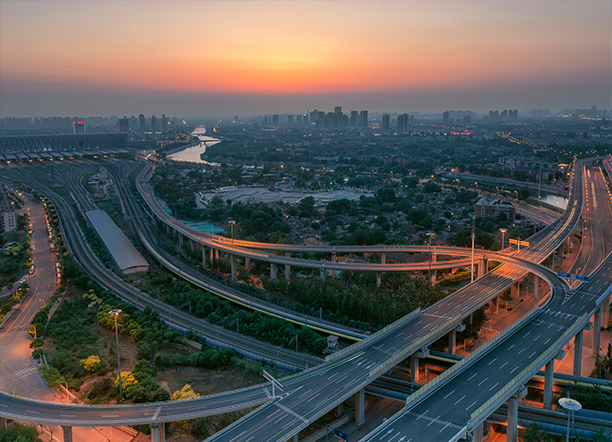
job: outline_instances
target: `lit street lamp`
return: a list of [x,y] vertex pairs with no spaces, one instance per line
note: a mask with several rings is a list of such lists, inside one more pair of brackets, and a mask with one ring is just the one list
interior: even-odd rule
[[124,400],[123,399],[122,392],[122,383],[120,363],[119,345],[118,336],[117,319],[118,315],[123,311],[120,309],[114,309],[108,312],[109,314],[114,316],[116,336],[117,355],[118,361],[119,379],[119,383],[120,401]]
[[429,232],[425,234],[429,237],[429,261],[428,280],[428,284],[431,285],[431,273],[432,253],[432,239],[435,235],[435,233],[433,232]]
[[505,228],[501,228],[500,230],[502,234],[502,240],[501,249],[503,252],[504,246],[504,236],[507,231],[507,229]]
[[560,406],[566,410],[567,410],[568,414],[567,432],[566,441],[569,442],[570,432],[570,417],[573,419],[574,412],[579,410],[583,407],[577,400],[567,397],[569,398],[560,398],[559,401]]

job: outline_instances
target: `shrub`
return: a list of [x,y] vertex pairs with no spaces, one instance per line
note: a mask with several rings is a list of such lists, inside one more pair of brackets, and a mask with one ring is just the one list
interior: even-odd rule
[[90,373],[94,373],[98,371],[100,368],[101,362],[99,357],[94,355],[92,355],[82,360],[81,359],[80,364],[85,370],[86,371]]

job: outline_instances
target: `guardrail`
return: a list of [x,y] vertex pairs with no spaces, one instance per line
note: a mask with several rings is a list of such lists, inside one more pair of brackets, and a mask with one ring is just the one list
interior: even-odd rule
[[337,352],[327,356],[326,355],[325,362],[329,362],[337,359],[349,353],[352,353],[381,339],[387,334],[407,324],[417,318],[421,313],[421,308],[418,308],[407,315],[388,325],[382,329],[356,343]]
[[531,377],[539,369],[551,360],[555,355],[572,336],[576,335],[588,320],[591,314],[586,312],[582,317],[571,326],[560,338],[556,340],[554,345],[549,347],[544,353],[525,369],[511,380],[506,386],[492,397],[474,412],[471,415],[470,421],[474,423],[479,421],[480,416],[489,413],[489,409],[493,410],[499,407],[499,405],[505,401],[509,391],[514,391],[518,384],[522,383],[524,379]]
[[408,397],[404,410],[408,410],[430,395],[435,389],[451,380],[469,366],[485,355],[491,348],[497,345],[507,338],[515,331],[532,318],[538,312],[539,308],[537,305],[530,310],[517,321],[513,323],[477,349],[468,356],[464,358],[453,366]]
[[402,350],[390,359],[386,360],[384,364],[381,364],[370,372],[368,378],[368,384],[370,379],[377,377],[382,372],[386,371],[388,366],[393,366],[397,363],[405,358],[416,350],[421,348],[428,341],[440,333],[445,329],[461,320],[461,315],[460,314],[451,318],[428,333],[403,350]]

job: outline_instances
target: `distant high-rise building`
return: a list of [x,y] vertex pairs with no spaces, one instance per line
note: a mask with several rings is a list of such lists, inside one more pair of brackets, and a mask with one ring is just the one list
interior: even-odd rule
[[151,118],[150,120],[151,130],[153,134],[155,134],[157,130],[157,118],[153,114]]
[[289,125],[293,125],[293,115],[291,114],[290,113],[287,117],[287,124]]
[[0,192],[0,233],[12,232],[16,230],[17,224],[17,215],[15,205],[11,199],[7,190],[3,188]]
[[168,118],[164,115],[166,114],[162,114],[161,122],[160,127],[162,133],[166,133],[167,132],[168,124]]
[[342,114],[342,107],[340,106],[335,106],[334,109],[334,113],[337,114]]
[[470,124],[471,124],[471,117],[470,115],[467,115],[463,116],[463,125],[466,126]]
[[139,131],[141,136],[144,136],[146,123],[146,116],[145,118],[144,114],[140,114],[138,118],[139,120]]
[[364,127],[368,127],[369,118],[368,117],[368,112],[367,110],[363,110],[360,112],[359,125],[359,126]]
[[279,123],[279,115],[277,114],[273,114],[272,117],[272,125],[273,125],[277,126]]
[[408,133],[409,120],[410,116],[406,113],[399,115],[397,118],[397,130],[398,134],[404,134]]
[[81,133],[85,133],[86,131],[86,126],[84,122],[74,122],[73,125],[73,132],[74,134]]
[[302,116],[301,114],[297,114],[296,117],[296,124],[298,125],[302,125]]
[[124,117],[118,120],[119,128],[119,132],[128,132],[129,128],[129,120],[128,118],[124,116]]
[[500,115],[501,118],[508,118],[508,112],[507,110],[503,110]]
[[450,113],[449,111],[445,111],[443,114],[443,125],[447,126],[448,125],[450,124]]
[[240,116],[236,115],[234,117],[234,122],[239,122],[239,117]]
[[353,128],[358,126],[359,118],[359,112],[357,111],[351,111],[350,116],[350,127],[354,127]]
[[388,133],[390,128],[390,115],[388,114],[383,114],[382,117],[382,129],[383,133]]

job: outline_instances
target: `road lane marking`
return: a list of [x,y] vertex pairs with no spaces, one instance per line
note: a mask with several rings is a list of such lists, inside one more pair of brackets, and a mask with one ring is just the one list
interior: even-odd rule
[[477,377],[477,373],[475,373],[467,380],[469,381],[475,377],[476,375]]
[[[117,418],[120,416],[118,415],[103,415],[100,417],[107,418]],[[155,418],[154,416],[153,420]]]
[[310,421],[289,408],[283,405],[278,402],[275,402],[275,405],[290,414],[306,423],[307,425],[311,422]]
[[282,415],[282,417],[281,417],[275,421],[274,422],[275,424],[279,422],[289,416],[287,415],[289,414],[284,414],[286,415]]
[[519,356],[524,350],[525,352],[525,348],[524,348],[518,352]]
[[298,395],[298,399],[300,399],[312,391],[312,389],[311,389],[307,391],[306,392],[299,396]]
[[66,415],[63,414],[59,416],[66,417],[75,417],[78,415]]
[[489,366],[493,363],[499,358],[497,357],[496,357],[488,363]]
[[340,379],[335,382],[335,384],[337,384],[344,380],[349,376],[347,375],[344,376]]
[[308,403],[315,399],[316,397],[320,396],[321,393],[319,393],[317,394],[306,401]]
[[518,366],[514,368],[510,373],[511,374],[519,368],[519,366]]
[[436,422],[437,420],[440,416],[439,414],[435,419],[430,422],[427,426],[429,426]]
[[527,358],[529,359],[533,357],[536,353],[536,351],[535,351]]
[[460,399],[455,402],[454,405],[456,405],[463,400],[466,396],[467,395],[463,395]]
[[487,378],[489,377],[486,378],[479,383],[478,386],[480,386],[489,379]]
[[474,401],[471,405],[466,408],[466,412],[468,410],[478,402],[476,401]]
[[451,392],[446,395],[443,399],[445,400],[456,391],[454,390],[451,391]]
[[440,433],[446,429],[451,423],[450,422],[446,422],[448,423],[438,432]]
[[496,384],[492,386],[489,390],[490,391],[491,391],[500,383],[496,383]]
[[29,410],[25,410],[25,412],[33,413],[36,414],[40,414],[40,412]]
[[331,376],[326,379],[329,380],[330,380],[340,374],[340,372],[337,372],[331,375]]
[[237,436],[231,439],[230,442],[233,442],[241,436],[246,433],[247,430],[244,431]]

